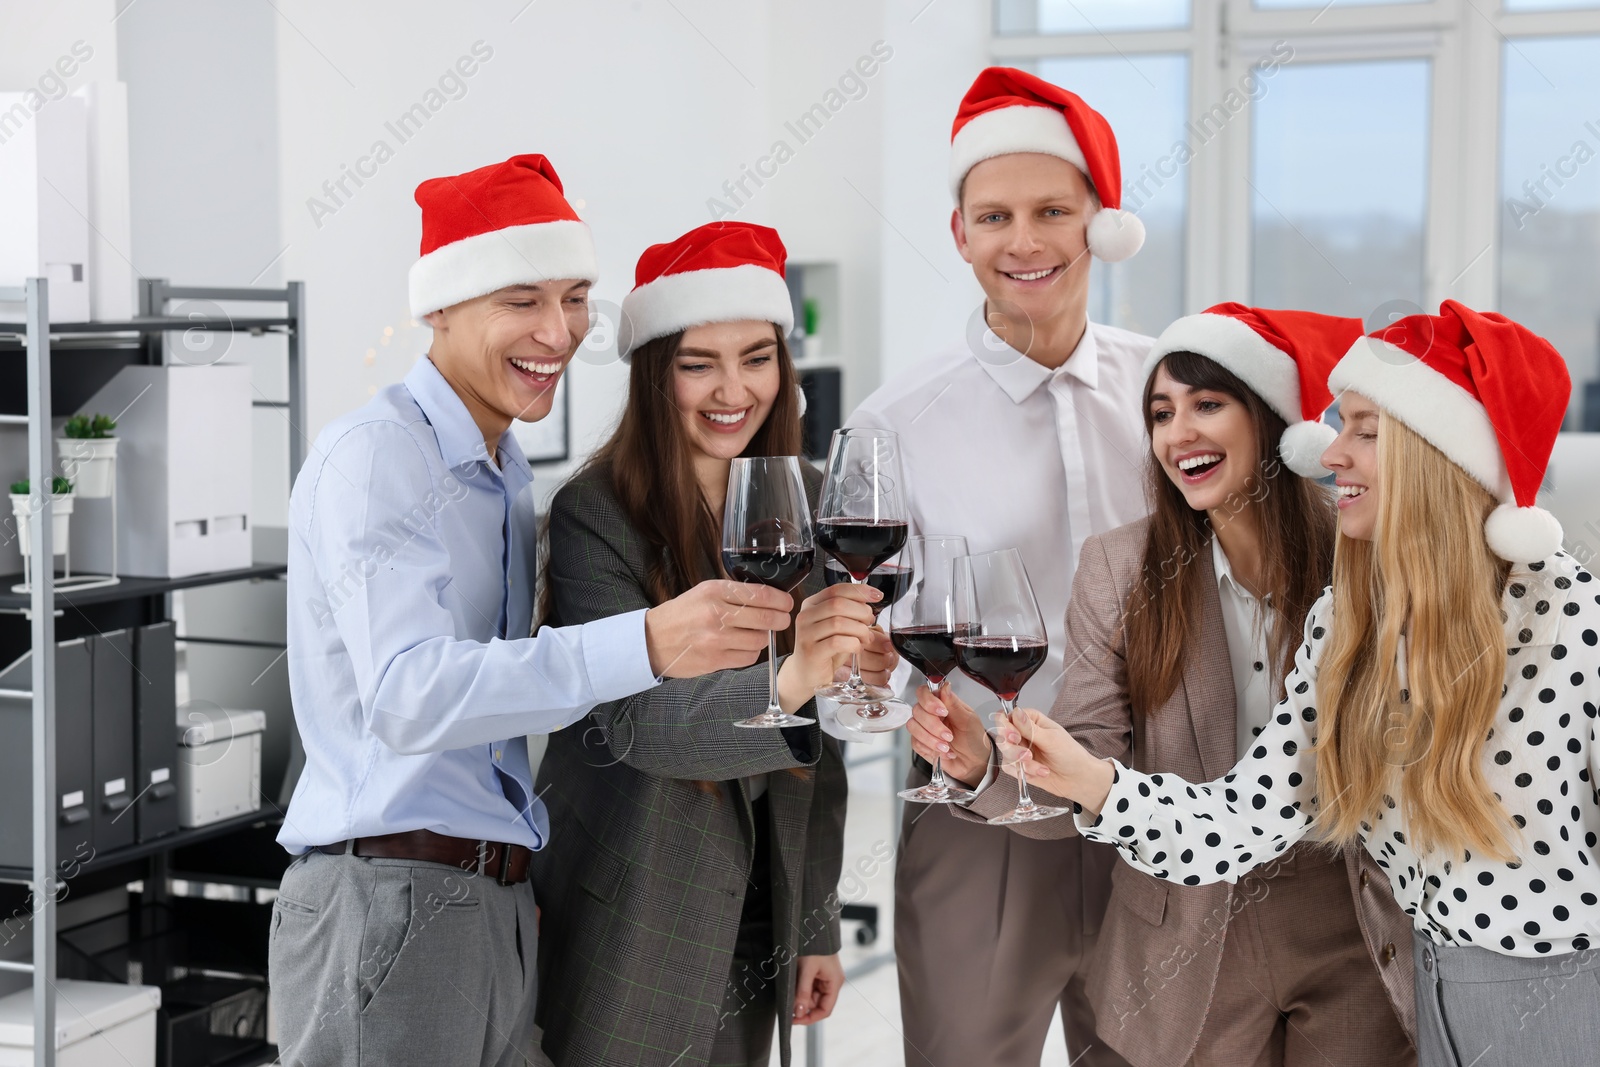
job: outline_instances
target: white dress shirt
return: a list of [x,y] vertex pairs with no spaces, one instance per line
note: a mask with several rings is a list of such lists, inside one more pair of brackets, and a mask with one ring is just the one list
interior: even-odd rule
[[1242,759],[1270,719],[1277,672],[1269,654],[1268,635],[1275,613],[1269,604],[1257,598],[1234,577],[1231,565],[1215,534],[1212,539],[1213,561],[1236,695],[1236,759]]
[[584,717],[594,705],[648,689],[658,682],[650,669],[642,610],[567,628],[548,627],[530,638],[537,542],[531,469],[509,430],[498,440],[498,463],[489,461],[483,437],[461,400],[426,356],[404,379],[324,429],[294,483],[290,507],[287,658],[293,707],[307,757],[277,840],[293,853],[354,838],[423,829],[451,836],[541,847],[549,833],[545,807],[533,791],[525,734],[553,732]]
[[[1600,774],[1600,584],[1566,552],[1542,561],[1514,566],[1503,602],[1507,656],[1499,711],[1479,754],[1479,768],[1508,817],[1507,835],[1517,861],[1509,863],[1470,853],[1455,861],[1415,851],[1402,799],[1390,797],[1362,826],[1362,843],[1387,875],[1395,898],[1421,934],[1439,946],[1471,945],[1511,956],[1533,957],[1589,950],[1600,905],[1600,796],[1594,785]],[[1236,879],[1307,836],[1318,809],[1315,747],[1319,724],[1316,683],[1332,602],[1331,589],[1311,609],[1284,699],[1246,757],[1218,782],[1191,785],[1171,773],[1147,775],[1115,763],[1116,779],[1098,819],[1078,810],[1077,825],[1087,839],[1114,844],[1127,862],[1154,876],[1189,885]]]
[[[1143,386],[1142,363],[1153,343],[1151,338],[1091,322],[1073,355],[1055,371],[1041,366],[986,330],[978,355],[962,341],[880,387],[848,418],[846,425],[885,428],[900,434],[913,534],[966,536],[971,553],[1016,547],[1024,560],[1050,639],[1050,656],[1021,692],[1019,705],[1049,709],[1063,677],[1064,624],[1076,561],[1084,540],[1142,517],[1147,511],[1142,483],[1148,446],[1140,410]],[[980,711],[998,706],[993,696],[959,674],[951,680],[960,695]]]

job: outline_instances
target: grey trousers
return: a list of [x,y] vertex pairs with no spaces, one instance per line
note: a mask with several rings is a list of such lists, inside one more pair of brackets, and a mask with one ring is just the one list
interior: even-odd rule
[[440,864],[311,853],[295,861],[284,877],[271,919],[269,978],[280,1040],[282,1067],[379,1067],[547,1067],[534,1017],[537,979],[537,924],[531,884],[501,887],[491,878]]
[[1544,958],[1513,957],[1470,946],[1440,948],[1416,933],[1414,943],[1420,1067],[1590,1067],[1600,1060],[1600,951],[1592,949]]

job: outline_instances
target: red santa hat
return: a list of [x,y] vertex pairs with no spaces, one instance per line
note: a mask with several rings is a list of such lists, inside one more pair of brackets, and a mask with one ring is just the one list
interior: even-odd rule
[[1337,433],[1320,418],[1334,399],[1326,384],[1328,373],[1365,330],[1361,320],[1301,311],[1254,308],[1237,303],[1221,303],[1199,314],[1178,319],[1163,331],[1144,362],[1146,380],[1165,356],[1182,350],[1207,357],[1240,378],[1289,425],[1278,442],[1279,455],[1290,469],[1303,477],[1318,478],[1329,474],[1319,460]]
[[701,324],[759,319],[777,324],[785,337],[793,329],[793,308],[784,273],[787,252],[775,229],[738,221],[718,221],[697,227],[674,241],[648,247],[637,263],[635,288],[623,299],[619,349],[626,360],[643,343]]
[[551,163],[541,154],[523,154],[467,173],[424,181],[414,194],[423,214],[420,256],[409,272],[410,309],[415,317],[513,285],[535,284],[554,279],[598,280],[597,256],[589,229],[565,199],[562,184]]
[[1041,153],[1064,159],[1086,174],[1102,206],[1088,224],[1088,246],[1093,255],[1110,262],[1125,260],[1141,249],[1145,235],[1143,224],[1134,214],[1120,209],[1122,183],[1116,138],[1107,120],[1076,95],[1025,71],[1004,67],[991,67],[980,73],[961,102],[952,130],[950,181],[953,195],[959,202],[962,185],[970,168],[987,159],[1013,153]]
[[1539,562],[1561,548],[1562,530],[1554,515],[1536,506],[1537,494],[1568,407],[1572,385],[1565,360],[1549,342],[1501,315],[1474,311],[1455,301],[1445,300],[1438,316],[1412,315],[1356,341],[1330,374],[1328,386],[1338,395],[1348,390],[1366,397],[1435,446],[1501,501],[1485,523],[1488,546],[1501,558],[1515,562]]

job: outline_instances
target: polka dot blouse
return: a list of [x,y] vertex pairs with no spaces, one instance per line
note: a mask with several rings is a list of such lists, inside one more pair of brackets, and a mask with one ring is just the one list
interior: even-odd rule
[[[1363,829],[1363,844],[1388,876],[1395,897],[1425,937],[1442,946],[1471,945],[1518,957],[1582,951],[1600,939],[1600,869],[1596,863],[1600,824],[1600,744],[1596,736],[1600,699],[1600,582],[1562,551],[1540,563],[1514,566],[1504,601],[1508,650],[1504,696],[1481,756],[1483,773],[1520,832],[1511,842],[1521,861],[1504,863],[1467,854],[1459,863],[1417,855],[1408,843],[1404,814],[1390,798]],[[1116,780],[1099,817],[1074,816],[1085,838],[1115,845],[1132,866],[1158,877],[1188,885],[1234,880],[1306,836],[1315,812],[1316,673],[1333,596],[1330,590],[1312,607],[1286,695],[1251,750],[1224,779],[1207,785],[1192,785],[1170,774],[1144,774],[1116,764]]]

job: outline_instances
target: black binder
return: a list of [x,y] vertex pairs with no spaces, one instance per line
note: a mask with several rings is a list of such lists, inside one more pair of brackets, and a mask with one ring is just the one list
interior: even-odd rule
[[133,802],[139,788],[134,778],[134,720],[133,705],[134,651],[131,631],[123,629],[88,637],[92,666],[94,848],[98,854],[134,844],[137,838]]
[[176,780],[176,735],[175,644],[173,623],[169,621],[137,628],[134,632],[133,714],[134,718],[137,835],[141,842],[174,832],[179,828]]

